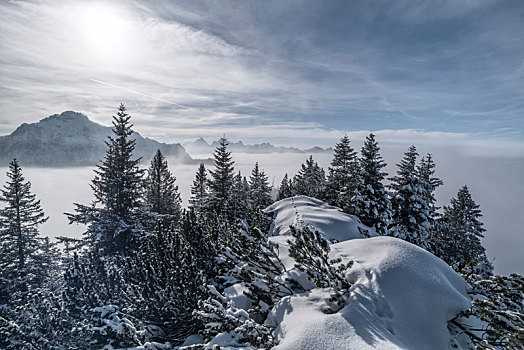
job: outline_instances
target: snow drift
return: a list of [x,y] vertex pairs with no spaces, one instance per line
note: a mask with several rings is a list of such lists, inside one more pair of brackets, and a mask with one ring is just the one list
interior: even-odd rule
[[353,285],[348,305],[334,315],[323,313],[330,295],[329,290],[316,288],[306,293],[284,298],[273,309],[267,321],[269,325],[276,327],[275,336],[279,343],[276,349],[444,349],[449,347],[450,337],[446,322],[470,306],[470,299],[466,293],[466,282],[444,262],[430,253],[410,243],[391,237],[379,237],[365,238],[362,232],[366,231],[370,236],[378,236],[374,231],[360,223],[357,217],[343,213],[340,209],[306,196],[297,196],[279,201],[267,208],[266,212],[273,214],[274,219],[269,238],[280,245],[280,257],[289,270],[288,274],[297,276],[297,271],[293,268],[294,260],[289,257],[287,240],[291,238],[289,225],[299,228],[306,226],[319,230],[325,238],[332,242],[338,242],[331,245],[331,257],[340,258],[345,262],[353,260],[355,265],[347,271],[346,277]]
[[344,261],[353,260],[355,264],[348,271],[346,277],[353,285],[348,305],[335,314],[324,314],[322,310],[329,296],[329,290],[315,289],[307,293],[284,298],[274,308],[268,320],[269,324],[276,327],[275,335],[279,343],[277,349],[443,349],[449,348],[450,336],[446,323],[459,312],[470,307],[470,300],[466,293],[466,282],[441,260],[422,249],[405,241],[390,237],[376,237],[367,239],[351,240],[331,245],[333,257],[341,257]]
[[[360,223],[359,219],[355,216],[343,213],[340,208],[332,206],[320,200],[306,196],[301,195],[288,198],[279,201],[266,208],[265,212],[273,216],[273,221],[269,233],[270,241],[279,245],[280,257],[283,263],[287,269],[292,269],[295,262],[288,254],[289,248],[288,240],[292,239],[290,226],[300,229],[307,226],[314,230],[318,230],[324,238],[331,242],[340,242],[352,239],[360,239],[366,237],[361,233],[364,232],[373,236],[377,235],[374,230]],[[289,274],[305,283],[305,276],[299,277],[296,270],[292,270]]]
[[306,196],[294,196],[277,202],[265,209],[266,212],[273,215],[274,219],[268,236],[273,236],[290,235],[290,225],[294,226],[298,229],[307,226],[317,230],[330,242],[339,242],[357,238],[364,238],[363,232],[368,230],[368,235],[376,236],[376,234],[372,229],[360,223],[359,219],[355,216],[344,213],[337,207],[331,206],[320,200]]
[[[447,327],[448,321],[461,311],[470,307],[471,301],[466,292],[467,283],[443,261],[425,250],[403,240],[386,236],[379,236],[369,228],[360,223],[357,217],[343,213],[340,209],[306,196],[298,196],[278,201],[265,210],[274,216],[269,239],[279,245],[279,256],[287,270],[281,277],[282,281],[292,277],[309,291],[282,298],[271,310],[265,323],[274,329],[275,349],[287,350],[366,349],[447,349],[450,345],[450,334]],[[329,314],[324,312],[330,303],[331,289],[317,288],[307,277],[305,273],[294,267],[295,261],[289,255],[290,225],[300,228],[307,226],[318,231],[332,243],[330,257],[334,259],[340,258],[344,264],[351,260],[355,263],[346,272],[345,278],[352,284],[347,305],[337,312]],[[249,309],[249,301],[242,291],[242,286],[236,285],[225,291],[237,308]],[[234,349],[238,346],[222,337],[207,345],[218,344],[224,349]],[[363,235],[365,231],[373,237],[368,238]]]

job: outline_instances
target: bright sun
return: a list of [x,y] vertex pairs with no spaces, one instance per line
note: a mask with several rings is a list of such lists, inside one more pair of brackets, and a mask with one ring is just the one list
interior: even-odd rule
[[104,61],[120,59],[124,53],[124,49],[128,46],[132,36],[132,23],[125,17],[127,13],[123,13],[119,9],[109,5],[93,3],[85,3],[77,7],[78,12],[75,16],[80,34],[80,39],[87,53],[91,58],[100,61]]

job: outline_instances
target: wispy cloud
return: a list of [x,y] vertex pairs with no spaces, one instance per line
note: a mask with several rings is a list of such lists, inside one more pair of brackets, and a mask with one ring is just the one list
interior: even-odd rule
[[[282,144],[291,140],[301,144],[332,143],[345,131],[389,130],[386,137],[406,137],[394,130],[422,130],[421,143],[432,133],[441,132],[474,140],[485,139],[501,147],[500,139],[520,145],[524,123],[524,78],[522,57],[524,53],[524,9],[510,1],[397,1],[373,7],[364,1],[338,1],[322,2],[305,0],[250,2],[216,1],[104,1],[96,2],[32,0],[0,3],[0,131],[9,132],[21,122],[33,122],[47,115],[71,109],[84,112],[97,121],[106,124],[119,102],[126,102],[143,133],[170,141],[196,136],[220,135],[224,132],[248,140],[275,139]],[[97,10],[118,22],[118,30],[99,39],[90,37],[89,23]],[[112,46],[110,39],[120,39]]]
[[172,102],[156,97],[139,92],[127,89],[121,86],[117,86],[109,83],[94,79],[88,79],[91,81],[122,90],[131,93],[143,96],[149,98],[172,105],[174,105],[182,108],[186,108],[185,106]]

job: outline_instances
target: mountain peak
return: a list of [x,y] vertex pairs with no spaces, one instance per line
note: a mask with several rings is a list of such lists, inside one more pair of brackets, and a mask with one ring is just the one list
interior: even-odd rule
[[60,114],[55,114],[40,120],[40,122],[60,121],[64,122],[65,121],[89,121],[88,117],[85,115],[81,113],[73,111],[65,111]]
[[[266,142],[255,144],[247,144],[240,140],[235,142],[229,140],[229,150],[236,152],[242,152],[258,154],[267,153],[275,153],[273,152],[284,153],[288,152],[295,153],[306,153],[304,152],[319,153],[332,152],[332,148],[324,149],[317,146],[307,150],[303,150],[293,147],[275,146],[268,142]],[[184,148],[189,152],[195,154],[212,152],[219,144],[219,140],[216,140],[209,143],[201,137],[191,142],[184,143]]]
[[204,145],[205,144],[206,146],[210,146],[209,145],[206,140],[202,137],[199,138],[194,141],[195,144],[200,144]]
[[[97,164],[106,151],[106,141],[108,136],[112,135],[111,127],[101,125],[90,120],[86,115],[73,111],[65,111],[42,119],[38,122],[29,124],[25,123],[19,126],[12,134],[0,137],[0,164],[5,164],[15,157],[25,165],[50,166],[81,166],[86,165],[91,166]],[[131,135],[136,142],[135,155],[149,160],[159,148],[165,156],[171,156],[178,161],[185,162],[191,162],[192,158],[188,155],[180,144],[167,144],[144,138],[136,131]]]

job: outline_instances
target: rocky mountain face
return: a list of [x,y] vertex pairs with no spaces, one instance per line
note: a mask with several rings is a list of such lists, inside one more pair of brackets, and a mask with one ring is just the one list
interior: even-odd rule
[[[111,127],[107,127],[96,123],[90,120],[83,114],[71,111],[67,111],[60,114],[52,115],[37,122],[29,124],[25,123],[19,126],[12,134],[0,137],[0,165],[5,166],[14,158],[18,159],[23,166],[46,166],[50,167],[65,166],[92,166],[98,164],[106,152],[105,142],[112,133]],[[136,140],[136,148],[135,153],[137,157],[143,157],[143,161],[150,160],[158,148],[171,160],[189,164],[193,161],[191,157],[180,144],[164,144],[142,136],[136,132],[132,135]]]

